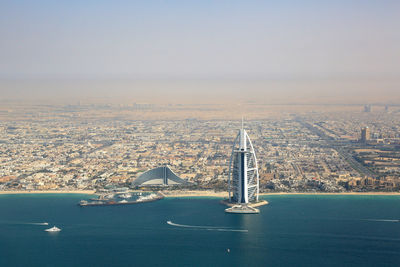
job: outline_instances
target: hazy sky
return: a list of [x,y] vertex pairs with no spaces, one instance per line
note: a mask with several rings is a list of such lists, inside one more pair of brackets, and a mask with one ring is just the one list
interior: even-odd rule
[[[400,1],[339,0],[331,1],[264,1],[242,0],[156,1],[152,0],[138,1],[40,1],[3,1],[0,5],[0,78],[99,78],[166,78],[180,79],[193,78],[276,79],[280,80],[307,79],[357,79],[362,84],[365,78],[379,80],[389,78],[396,79],[400,74]],[[389,89],[398,88],[396,84]]]
[[219,1],[152,1],[22,1],[0,1],[0,74],[5,75],[123,75],[127,74],[146,75],[254,75],[275,75],[387,73],[399,74],[400,50],[400,1],[354,1],[350,0],[340,1]]

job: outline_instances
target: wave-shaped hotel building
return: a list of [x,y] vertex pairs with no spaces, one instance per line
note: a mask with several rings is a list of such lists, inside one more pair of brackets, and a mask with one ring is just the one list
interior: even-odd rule
[[190,183],[183,179],[179,177],[171,170],[169,166],[165,165],[165,166],[155,168],[147,171],[140,175],[133,183],[134,186],[164,186],[173,185],[186,184],[190,184]]

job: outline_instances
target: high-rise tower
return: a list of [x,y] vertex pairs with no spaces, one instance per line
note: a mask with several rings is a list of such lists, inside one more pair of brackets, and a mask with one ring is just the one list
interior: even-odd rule
[[367,143],[370,139],[370,129],[367,127],[365,127],[361,129],[361,137],[360,141],[364,143]]
[[242,124],[242,128],[239,132],[234,142],[229,167],[228,188],[229,186],[229,198],[230,202],[236,203],[241,205],[245,205],[249,203],[258,201],[259,187],[259,176],[256,157],[252,143],[247,133],[244,129]]

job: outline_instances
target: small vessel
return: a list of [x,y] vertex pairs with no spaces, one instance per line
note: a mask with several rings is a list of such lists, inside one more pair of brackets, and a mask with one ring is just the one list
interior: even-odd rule
[[45,231],[50,232],[57,232],[61,231],[61,229],[55,226],[52,226],[54,227],[45,230]]
[[132,197],[132,194],[126,193],[119,195],[120,199],[121,198],[127,199]]

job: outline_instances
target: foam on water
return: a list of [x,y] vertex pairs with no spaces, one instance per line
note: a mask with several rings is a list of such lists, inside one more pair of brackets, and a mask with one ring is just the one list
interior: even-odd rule
[[173,223],[172,221],[167,221],[167,225],[168,224],[172,226],[187,228],[191,228],[204,230],[213,231],[217,231],[236,232],[248,232],[248,230],[244,229],[234,229],[229,227],[225,227],[207,226],[202,226],[186,225]]
[[0,223],[2,224],[19,225],[49,225],[49,223],[47,222],[21,222],[5,221],[1,221]]
[[367,221],[382,222],[400,222],[400,220],[392,219],[364,219],[362,220]]

